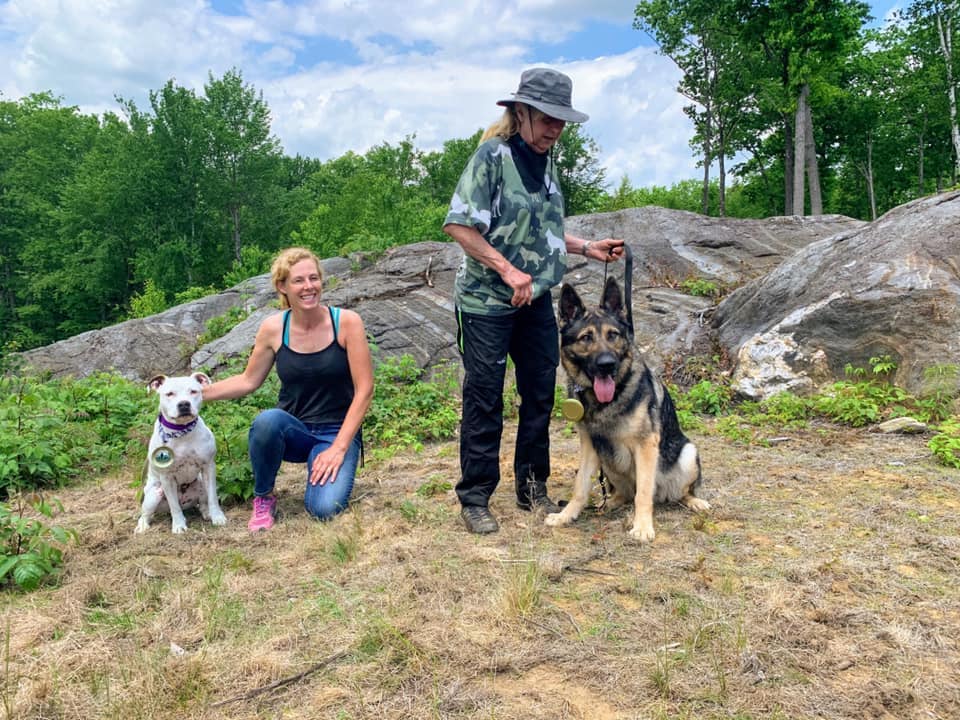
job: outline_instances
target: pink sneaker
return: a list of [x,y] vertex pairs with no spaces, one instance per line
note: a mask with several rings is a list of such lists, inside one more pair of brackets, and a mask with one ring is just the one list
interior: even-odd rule
[[254,497],[253,502],[253,512],[248,524],[248,531],[253,532],[265,531],[272,528],[276,514],[276,498],[273,496],[266,496],[262,497]]

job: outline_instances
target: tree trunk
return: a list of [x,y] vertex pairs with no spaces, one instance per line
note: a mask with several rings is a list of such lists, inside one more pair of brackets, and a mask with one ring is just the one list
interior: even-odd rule
[[794,127],[794,163],[792,168],[793,182],[793,215],[803,216],[805,212],[804,199],[805,192],[804,175],[806,164],[805,152],[806,148],[807,97],[809,89],[805,83],[798,96]]
[[941,51],[944,58],[946,69],[947,89],[950,117],[951,135],[955,154],[954,171],[954,180],[960,173],[960,127],[958,127],[956,89],[955,80],[953,76],[953,18],[936,12],[936,24],[939,37]]
[[725,168],[726,140],[724,126],[720,126],[718,134],[718,150],[717,154],[718,160],[719,184],[718,213],[719,217],[726,217],[725,189],[725,184],[726,172]]
[[789,216],[794,214],[793,196],[794,178],[793,174],[794,156],[793,129],[788,118],[784,117],[784,210],[783,214]]
[[230,207],[230,213],[233,226],[232,238],[233,242],[235,259],[238,264],[242,261],[241,252],[240,212],[240,208],[237,204]]
[[877,211],[872,163],[872,154],[873,142],[871,136],[867,142],[866,180],[871,212],[871,221],[877,219]]
[[927,122],[926,114],[924,113],[922,125],[918,140],[918,192],[917,197],[922,197],[925,193],[924,158],[925,133]]
[[[807,177],[809,188],[811,215],[823,215],[823,207],[817,157],[813,131],[812,111],[808,99],[805,105],[805,147]],[[809,97],[809,86],[805,85],[806,93]]]

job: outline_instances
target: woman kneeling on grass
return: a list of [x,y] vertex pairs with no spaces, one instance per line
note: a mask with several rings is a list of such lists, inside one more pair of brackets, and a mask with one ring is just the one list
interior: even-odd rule
[[329,519],[346,508],[353,486],[361,449],[360,427],[374,395],[372,362],[363,322],[356,312],[321,304],[322,266],[316,255],[305,248],[290,248],[280,252],[271,269],[272,282],[279,295],[282,312],[266,318],[259,327],[250,358],[243,372],[214,383],[203,390],[204,401],[243,397],[260,388],[274,364],[281,383],[277,406],[259,413],[249,431],[249,450],[255,482],[253,512],[247,528],[252,532],[271,529],[276,515],[275,481],[282,461],[307,464],[307,481],[304,501],[308,513],[320,520]]

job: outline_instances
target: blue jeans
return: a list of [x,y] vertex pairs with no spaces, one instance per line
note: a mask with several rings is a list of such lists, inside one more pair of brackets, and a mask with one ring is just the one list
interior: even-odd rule
[[340,424],[306,424],[283,410],[272,408],[259,413],[249,430],[249,452],[255,481],[254,494],[259,497],[267,496],[273,491],[277,474],[282,462],[307,463],[307,478],[304,502],[307,512],[318,520],[327,520],[346,509],[353,487],[360,454],[361,441],[359,432],[352,440],[334,481],[314,485],[309,482],[309,471],[316,456],[332,445],[340,428]]

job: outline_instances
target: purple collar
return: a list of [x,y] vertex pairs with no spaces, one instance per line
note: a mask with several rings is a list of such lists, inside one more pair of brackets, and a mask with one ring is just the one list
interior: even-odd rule
[[180,425],[172,423],[165,419],[161,412],[158,416],[158,420],[160,424],[160,429],[159,429],[161,440],[165,443],[172,439],[181,437],[191,432],[196,427],[198,420],[196,418],[192,421],[184,425]]

